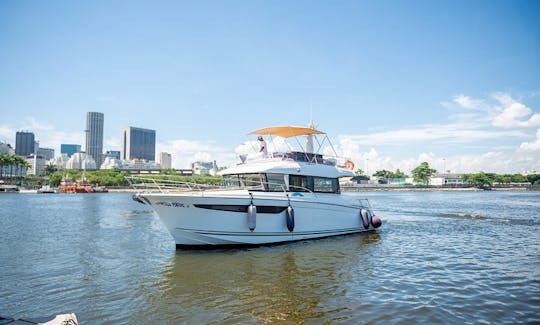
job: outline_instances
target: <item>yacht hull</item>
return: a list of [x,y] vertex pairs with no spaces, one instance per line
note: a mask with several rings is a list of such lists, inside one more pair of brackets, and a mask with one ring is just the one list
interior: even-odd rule
[[[200,192],[169,194],[158,193],[138,194],[137,198],[152,206],[154,210],[174,238],[177,247],[187,246],[191,247],[251,245],[261,245],[349,234],[375,230],[371,225],[366,229],[363,225],[360,210],[365,207],[341,196],[333,194],[297,193],[287,196],[281,193],[236,191],[231,193],[221,192]],[[287,209],[290,205],[294,210],[294,229],[290,232],[287,226]],[[248,221],[248,207],[252,204],[258,208],[255,217],[255,228],[251,231],[253,224]]]

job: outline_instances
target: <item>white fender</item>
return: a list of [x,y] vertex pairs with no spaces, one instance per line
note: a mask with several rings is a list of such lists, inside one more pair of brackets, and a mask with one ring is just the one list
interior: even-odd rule
[[370,224],[369,219],[369,215],[368,210],[364,209],[361,209],[360,214],[360,218],[361,216],[362,223],[365,229],[368,229]]
[[256,226],[256,219],[257,209],[255,205],[254,204],[250,204],[248,207],[247,220],[250,231],[252,232],[255,230]]

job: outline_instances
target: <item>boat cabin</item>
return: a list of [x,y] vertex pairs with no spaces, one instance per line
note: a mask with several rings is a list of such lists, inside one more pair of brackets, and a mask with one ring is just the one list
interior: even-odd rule
[[[355,175],[338,163],[340,160],[326,134],[312,127],[290,126],[277,126],[257,130],[249,133],[258,136],[261,141],[263,136],[270,136],[272,140],[270,147],[269,153],[263,155],[259,152],[254,155],[239,155],[242,162],[219,173],[223,178],[224,187],[238,187],[247,189],[251,191],[280,192],[307,192],[340,194],[339,177],[350,177]],[[297,146],[288,142],[288,138],[294,138]],[[331,152],[334,156],[323,155],[322,152]],[[321,142],[317,137],[318,135],[324,135]],[[274,137],[280,139],[274,143]]]
[[277,174],[275,173],[248,173],[246,174],[229,174],[223,176],[223,183],[225,187],[236,187],[245,188],[254,191],[277,192],[303,192],[332,193],[339,194],[340,190],[338,178],[303,175]]

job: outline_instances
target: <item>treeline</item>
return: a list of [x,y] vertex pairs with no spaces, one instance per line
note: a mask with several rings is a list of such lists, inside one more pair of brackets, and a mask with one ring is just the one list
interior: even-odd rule
[[[129,184],[125,178],[123,173],[116,170],[99,170],[87,171],[85,176],[87,181],[91,183],[106,186],[128,186]],[[74,181],[82,179],[82,171],[78,170],[66,169],[67,170],[56,171],[52,173],[48,176],[49,180],[49,184],[52,186],[59,186],[63,178],[70,179]]]
[[505,184],[507,185],[513,183],[529,183],[535,185],[540,185],[540,174],[520,175],[522,174],[501,174],[489,173],[479,172],[481,173],[468,174],[464,174],[464,181],[468,182],[476,186],[483,187],[488,186],[490,187],[496,184]]
[[[540,185],[540,174],[532,174],[528,175],[516,174],[501,174],[480,172],[476,173],[463,174],[463,179],[464,183],[468,183],[474,186],[483,187],[490,187],[499,184],[506,185],[514,183],[529,183],[533,185]],[[412,170],[412,176],[415,182],[426,184],[429,184],[429,178],[438,172],[431,168],[427,162],[422,162],[421,164]],[[408,178],[409,176],[398,169],[394,172],[386,170],[380,170],[374,173],[373,176],[387,178],[385,179]],[[357,170],[356,175],[363,175],[363,170]]]
[[[86,171],[86,180],[91,183],[111,187],[125,187],[130,185],[129,181],[125,178],[131,175],[112,169],[108,170],[100,170]],[[165,171],[159,174],[137,175],[138,178],[152,178],[169,181],[193,183],[213,185],[221,185],[221,176],[202,175],[184,176],[178,175],[174,175],[169,171]],[[48,177],[50,186],[59,186],[63,178],[68,178],[72,180],[78,180],[82,179],[82,171],[78,170],[63,170],[52,172]]]

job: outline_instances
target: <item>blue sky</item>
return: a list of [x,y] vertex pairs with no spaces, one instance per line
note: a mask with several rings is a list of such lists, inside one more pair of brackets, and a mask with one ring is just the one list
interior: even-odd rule
[[457,172],[518,172],[540,169],[540,1],[140,1],[5,1],[0,2],[0,141],[13,142],[17,130],[32,130],[42,146],[55,148],[59,153],[60,143],[82,143],[86,111],[96,111],[105,113],[105,150],[120,150],[120,128],[133,126],[156,129],[158,150],[173,153],[173,165],[184,168],[194,159],[217,160],[220,165],[235,163],[235,147],[249,139],[248,131],[267,126],[287,124],[304,125],[309,122],[310,110],[317,126],[329,134],[340,154],[353,158],[357,166],[372,172],[382,168],[409,170],[425,160],[436,169]]

